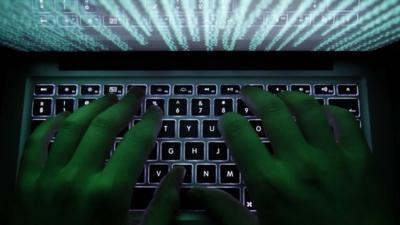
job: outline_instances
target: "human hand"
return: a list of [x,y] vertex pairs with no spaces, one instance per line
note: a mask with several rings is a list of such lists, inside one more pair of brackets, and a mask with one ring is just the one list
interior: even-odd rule
[[[235,113],[227,113],[220,119],[219,128],[233,154],[246,183],[251,198],[257,210],[257,218],[240,204],[227,194],[216,190],[197,188],[190,190],[189,195],[205,207],[214,219],[225,225],[259,224],[300,225],[305,224],[322,225],[339,224],[343,225],[360,224],[396,224],[375,168],[372,156],[361,129],[352,114],[346,110],[332,106],[320,106],[318,102],[310,96],[297,92],[285,92],[278,95],[274,95],[253,87],[247,87],[242,90],[243,98],[252,111],[262,119],[264,127],[273,147],[274,154],[270,153],[246,119]],[[292,120],[294,114],[296,121]]]
[[[17,198],[16,223],[27,225],[53,225],[58,224],[73,225],[112,225],[128,224],[128,213],[133,187],[142,170],[148,155],[154,143],[161,126],[161,110],[157,107],[150,108],[139,123],[127,132],[105,167],[104,163],[118,132],[127,125],[138,109],[143,93],[138,90],[132,90],[119,102],[115,96],[109,95],[81,108],[71,115],[64,113],[50,119],[40,125],[28,139],[21,161],[17,183]],[[185,172],[184,168],[176,168],[164,178],[149,207],[142,222],[145,225],[167,225],[171,222],[173,215],[179,204],[179,187]],[[46,153],[49,139],[58,131],[53,145],[47,158]]]

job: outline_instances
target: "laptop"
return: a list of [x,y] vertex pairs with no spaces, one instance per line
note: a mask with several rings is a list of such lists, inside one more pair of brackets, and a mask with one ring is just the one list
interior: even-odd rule
[[[184,166],[187,172],[182,185],[182,194],[195,185],[221,189],[230,194],[251,211],[256,212],[231,153],[217,128],[218,117],[227,112],[237,112],[247,118],[266,146],[271,145],[262,125],[261,120],[250,111],[239,95],[241,87],[252,85],[275,94],[284,91],[300,91],[315,97],[321,105],[334,105],[342,107],[354,114],[372,149],[380,149],[376,153],[385,163],[384,167],[392,172],[387,175],[393,182],[398,178],[395,152],[390,139],[382,129],[391,127],[391,112],[386,110],[390,104],[390,92],[377,77],[377,71],[385,71],[384,66],[373,61],[382,49],[389,48],[400,39],[399,2],[395,0],[381,1],[352,0],[340,1],[309,0],[305,1],[249,0],[170,0],[166,1],[146,0],[133,1],[125,0],[42,0],[20,1],[2,0],[0,4],[0,44],[16,58],[21,57],[23,68],[10,68],[8,73],[18,77],[9,89],[15,98],[5,100],[1,111],[16,118],[4,123],[13,129],[6,141],[8,147],[19,150],[6,154],[8,170],[14,179],[25,140],[33,129],[48,118],[65,111],[73,112],[106,94],[113,93],[122,98],[132,86],[142,88],[146,95],[140,111],[117,137],[110,149],[110,158],[122,139],[123,134],[137,124],[145,111],[152,105],[159,105],[164,112],[162,127],[154,147],[133,190],[134,200],[130,207],[130,214],[139,221],[162,177],[175,166]],[[189,201],[183,200],[176,224],[196,224],[209,223],[205,212]],[[8,107],[12,101],[17,105]]]

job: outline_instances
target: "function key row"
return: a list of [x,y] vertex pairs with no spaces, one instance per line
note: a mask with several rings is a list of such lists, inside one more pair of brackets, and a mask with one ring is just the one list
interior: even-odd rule
[[[159,95],[163,96],[172,94],[172,90],[174,95],[191,95],[195,94],[195,85],[186,84],[178,85],[173,85],[173,89],[170,84],[150,85],[150,90],[147,90],[148,85],[128,85],[116,84],[104,85],[102,93],[102,85],[96,84],[86,84],[80,86],[80,94],[86,96],[98,96],[102,94],[115,94],[120,96],[127,92],[132,88],[136,87],[142,89],[144,93],[151,95]],[[325,84],[318,84],[314,85],[304,84],[295,84],[291,85],[281,84],[270,84],[266,85],[256,84],[252,84],[249,86],[254,86],[266,90],[275,94],[289,90],[294,91],[299,91],[307,94],[311,94],[323,96],[332,96],[336,94],[343,96],[357,96],[359,93],[357,84],[341,84],[337,85]],[[240,85],[220,85],[218,93],[218,86],[214,84],[207,84],[203,85],[196,85],[197,95],[216,95],[219,93],[222,95],[236,95],[240,93],[241,87]],[[50,84],[36,84],[34,90],[34,94],[37,96],[51,96],[56,94],[56,85]],[[57,85],[57,95],[62,96],[74,96],[78,95],[78,85],[73,84],[69,85]]]

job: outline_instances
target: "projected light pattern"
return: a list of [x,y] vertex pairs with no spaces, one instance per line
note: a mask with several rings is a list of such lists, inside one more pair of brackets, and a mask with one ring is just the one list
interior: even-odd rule
[[339,51],[365,51],[377,49],[400,39],[400,0],[233,0],[0,0],[0,44],[23,51],[140,51],[144,50],[195,51],[278,51],[290,50]]

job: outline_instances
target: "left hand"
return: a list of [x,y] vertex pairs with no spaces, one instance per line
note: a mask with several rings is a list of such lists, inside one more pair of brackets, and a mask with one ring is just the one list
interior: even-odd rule
[[[161,126],[161,110],[157,107],[150,108],[139,123],[126,133],[123,139],[106,166],[104,164],[110,149],[118,132],[129,123],[139,107],[143,94],[137,90],[131,90],[119,103],[116,96],[109,95],[81,108],[71,115],[63,113],[42,123],[32,134],[27,141],[21,161],[17,183],[17,214],[16,223],[27,225],[53,225],[58,224],[73,225],[122,225],[128,224],[128,211],[131,201],[132,190],[142,170],[147,157],[151,150]],[[147,211],[142,223],[146,225],[168,225],[171,221],[175,212],[179,205],[179,187],[185,172],[184,168],[176,168],[162,180],[161,185]],[[58,131],[53,145],[47,158],[46,153],[50,138]]]

